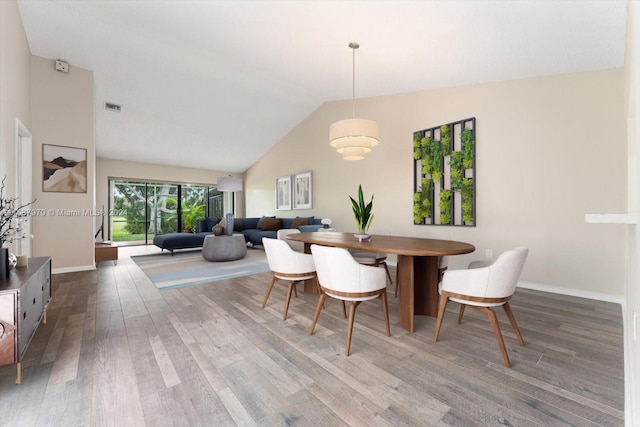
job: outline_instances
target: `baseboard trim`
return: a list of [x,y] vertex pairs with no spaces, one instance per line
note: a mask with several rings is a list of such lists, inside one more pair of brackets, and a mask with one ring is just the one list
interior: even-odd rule
[[93,263],[92,265],[80,266],[69,267],[57,268],[53,268],[52,270],[52,274],[58,274],[74,272],[87,271],[96,270],[96,267]]
[[623,296],[583,290],[552,285],[529,282],[523,281],[519,281],[517,286],[522,288],[558,294],[608,302],[624,305],[625,300]]

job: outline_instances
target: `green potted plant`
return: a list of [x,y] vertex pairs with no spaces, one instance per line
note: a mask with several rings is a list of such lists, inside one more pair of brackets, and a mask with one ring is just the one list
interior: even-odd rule
[[360,241],[368,239],[370,237],[367,233],[368,230],[374,217],[372,210],[373,200],[374,196],[372,195],[370,202],[365,204],[361,185],[359,185],[358,194],[358,202],[353,197],[349,196],[352,203],[352,208],[359,232],[355,235]]

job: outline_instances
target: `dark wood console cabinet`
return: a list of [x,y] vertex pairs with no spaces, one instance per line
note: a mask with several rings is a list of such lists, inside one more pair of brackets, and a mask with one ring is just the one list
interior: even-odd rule
[[12,269],[9,280],[0,280],[0,366],[17,363],[17,370],[16,385],[21,383],[21,364],[27,348],[40,322],[46,323],[46,309],[51,297],[51,257],[46,257],[29,258],[27,267]]

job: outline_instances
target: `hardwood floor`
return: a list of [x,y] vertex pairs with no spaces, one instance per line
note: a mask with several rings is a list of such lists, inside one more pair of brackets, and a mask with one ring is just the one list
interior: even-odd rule
[[146,249],[122,248],[117,266],[103,261],[96,271],[54,275],[53,280],[54,297],[49,307],[47,324],[40,326],[26,354],[21,385],[14,385],[15,366],[0,367],[0,426],[155,426],[404,425],[623,426],[624,422],[622,315],[620,305],[519,289],[510,303],[527,345],[520,346],[503,311],[497,313],[513,367],[506,368],[487,317],[472,309],[467,310],[462,324],[457,326],[457,304],[449,303],[438,343],[432,342],[435,319],[418,316],[414,335],[399,327],[397,300],[390,295],[391,338],[386,336],[379,300],[362,303],[357,309],[350,357],[344,357],[347,322],[337,301],[329,299],[312,336],[307,335],[318,297],[300,292],[298,298],[292,298],[287,321],[281,319],[287,285],[277,282],[265,310],[259,309],[270,278],[270,273],[160,292],[127,255]]

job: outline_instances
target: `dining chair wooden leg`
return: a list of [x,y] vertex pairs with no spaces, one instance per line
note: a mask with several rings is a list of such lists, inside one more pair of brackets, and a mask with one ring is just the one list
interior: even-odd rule
[[[313,280],[316,286],[316,289],[318,294],[322,294],[323,292],[321,289],[317,276],[314,276],[312,280]],[[323,304],[322,309],[325,309],[326,307],[324,303]]]
[[272,276],[272,279],[270,283],[266,294],[261,308],[263,308],[265,307],[271,292],[275,282],[278,279],[274,276]]
[[395,290],[394,294],[395,298],[398,298],[399,281],[398,278],[398,271],[396,270],[396,282]]
[[293,289],[295,297],[298,298],[297,287],[295,285],[297,283],[294,283],[294,286]]
[[350,347],[354,320],[356,307],[360,304],[360,301],[352,301],[350,306],[347,336],[345,354],[348,357],[350,353]]
[[505,364],[507,367],[511,368],[511,364],[508,355],[507,351],[501,332],[497,317],[495,313],[491,308],[487,307],[483,307],[473,306],[478,310],[487,314],[491,323],[493,330],[501,350]]
[[291,281],[289,284],[284,310],[283,315],[283,320],[286,320],[286,318],[291,297],[292,293],[295,289],[296,283],[296,281]]
[[458,324],[461,324],[464,312],[466,305],[461,303],[458,317]]
[[386,289],[383,289],[381,295],[382,305],[385,323],[386,326],[387,336],[390,336],[389,314],[388,311],[387,296]]
[[448,294],[444,291],[440,297],[437,317],[435,331],[433,341],[437,342],[442,323],[443,318],[448,300]]
[[525,345],[525,343],[522,336],[512,312],[511,308],[508,302],[504,303],[503,307],[512,326],[518,338],[521,345]]
[[383,265],[385,269],[387,276],[388,279],[391,285],[393,285],[393,281],[391,277],[389,269],[387,263],[384,261],[379,264],[382,265]]
[[343,314],[344,318],[347,318],[345,302],[344,300],[341,300]]
[[317,306],[311,326],[310,325],[309,335],[312,335],[314,330],[321,311],[325,300],[328,296],[324,293],[319,294],[319,298]]

